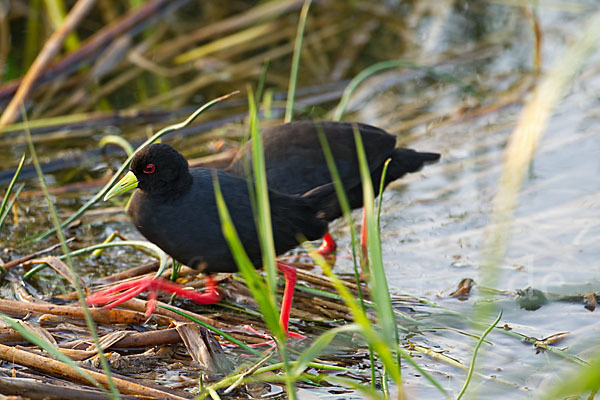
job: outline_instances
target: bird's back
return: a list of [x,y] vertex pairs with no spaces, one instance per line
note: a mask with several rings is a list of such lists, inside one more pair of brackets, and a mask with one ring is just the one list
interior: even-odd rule
[[[392,153],[396,141],[395,137],[378,128],[363,124],[343,122],[329,122],[297,121],[265,129],[262,135],[268,184],[270,188],[289,194],[303,194],[314,188],[329,183],[332,179],[319,138],[319,129],[322,129],[332,153],[340,177],[345,187],[349,181],[355,183],[355,177],[359,176],[359,166],[354,137],[354,129],[358,126],[369,165],[374,169],[385,161]],[[251,142],[241,148],[227,170],[237,176],[247,176],[252,167],[252,159]]]
[[[420,170],[424,165],[437,161],[441,155],[434,153],[423,153],[404,148],[395,148],[396,138],[383,130],[372,126],[358,123],[298,121],[266,129],[262,134],[267,180],[270,188],[289,194],[302,194],[321,186],[329,184],[332,179],[322,148],[318,133],[321,128],[326,137],[351,208],[360,208],[363,204],[362,184],[353,130],[359,129],[371,176],[374,192],[378,195],[384,162],[391,157],[384,186],[406,174]],[[252,164],[251,143],[246,143],[226,170],[237,176],[251,176]],[[325,220],[332,221],[342,215],[341,207],[337,202],[329,203],[322,209]]]

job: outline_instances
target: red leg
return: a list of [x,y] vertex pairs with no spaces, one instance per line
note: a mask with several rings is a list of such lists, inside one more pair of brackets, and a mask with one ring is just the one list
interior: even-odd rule
[[329,232],[323,237],[323,241],[321,245],[316,251],[322,255],[327,255],[335,252],[337,248],[337,245],[335,241]]
[[290,313],[294,290],[296,282],[296,270],[293,266],[279,262],[277,262],[277,266],[279,270],[283,273],[286,281],[281,307],[280,316],[280,322],[283,327],[286,334],[288,334],[289,317]]
[[365,260],[367,259],[367,236],[366,211],[364,205],[363,207],[362,221],[361,230],[361,243],[362,253]]
[[[277,261],[277,267],[284,275],[286,282],[281,306],[280,317],[280,322],[287,336],[299,338],[305,338],[305,336],[294,332],[289,332],[288,328],[289,322],[289,318],[296,280],[296,268],[290,265]],[[266,342],[249,345],[252,347],[274,344],[274,340],[271,340]],[[248,330],[256,332],[252,327]],[[259,334],[258,336],[263,336]]]
[[280,314],[280,321],[287,335],[292,337],[301,338],[306,338],[302,335],[294,332],[289,332],[288,328],[289,322],[289,318],[296,280],[296,268],[290,265],[279,262],[277,262],[277,267],[284,275],[286,281]]

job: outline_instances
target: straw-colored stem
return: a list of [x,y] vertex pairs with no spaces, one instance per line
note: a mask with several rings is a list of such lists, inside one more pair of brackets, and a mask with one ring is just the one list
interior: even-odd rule
[[[99,355],[102,368],[105,372],[108,385],[112,393],[111,397],[115,399],[119,399],[119,393],[113,381],[108,362],[104,355],[94,322],[85,299],[85,295],[81,286],[70,256],[70,252],[64,235],[61,229],[58,229],[60,225],[57,212],[51,200],[47,185],[35,150],[29,129],[26,126],[25,133],[27,138],[28,148],[44,194],[47,202],[53,224],[57,230],[57,235],[61,244],[61,248],[66,258],[66,263],[72,278],[71,280],[77,293],[79,301],[83,309],[87,326],[93,339]],[[24,108],[23,112],[25,116]]]
[[295,42],[291,68],[289,85],[286,106],[286,110],[284,120],[284,122],[291,122],[293,118],[293,111],[295,94],[297,82],[299,66],[301,56],[302,44],[306,22],[308,15],[308,13],[312,0],[305,0],[305,1],[301,10],[298,24],[298,28]]

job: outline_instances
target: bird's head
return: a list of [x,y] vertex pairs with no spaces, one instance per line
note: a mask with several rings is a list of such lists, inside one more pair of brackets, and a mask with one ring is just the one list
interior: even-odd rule
[[133,158],[130,165],[129,171],[105,196],[104,201],[130,190],[136,188],[153,196],[175,196],[185,190],[189,185],[191,181],[188,164],[184,157],[172,147],[166,144],[152,144],[141,149]]

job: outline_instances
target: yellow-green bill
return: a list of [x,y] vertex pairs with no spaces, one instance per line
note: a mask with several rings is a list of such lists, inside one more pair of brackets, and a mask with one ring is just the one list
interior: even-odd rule
[[133,172],[129,171],[117,184],[113,186],[109,192],[105,195],[104,200],[105,201],[130,190],[136,188],[138,184],[138,180]]

